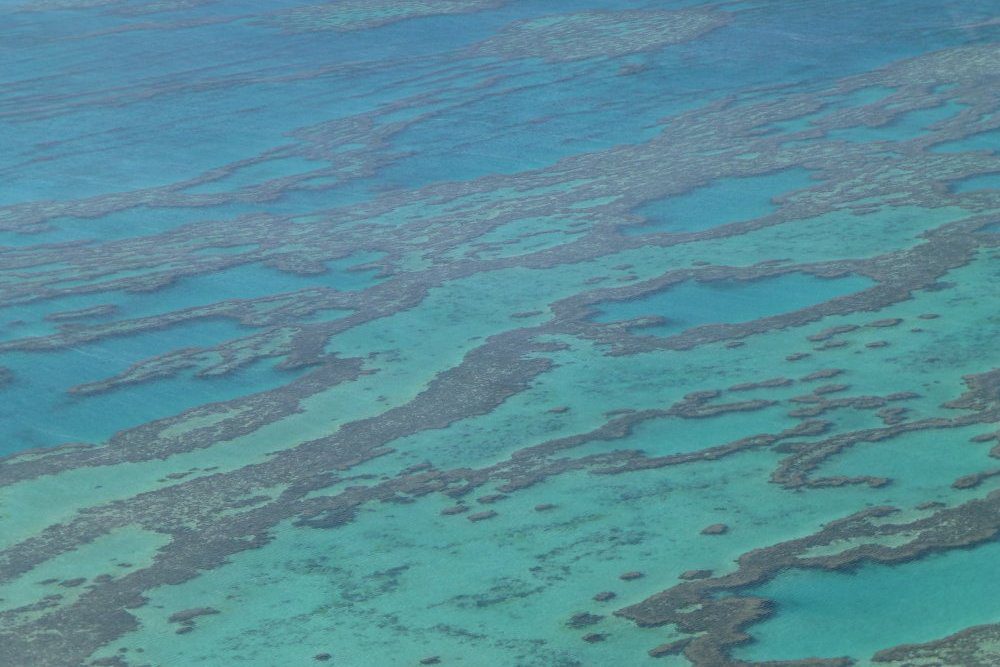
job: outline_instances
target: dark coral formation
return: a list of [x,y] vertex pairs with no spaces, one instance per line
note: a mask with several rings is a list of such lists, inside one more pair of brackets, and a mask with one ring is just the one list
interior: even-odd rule
[[967,629],[945,638],[922,644],[909,644],[882,650],[875,654],[871,660],[876,663],[901,667],[906,665],[925,664],[960,665],[971,667],[986,667],[1000,663],[1000,625],[983,625]]
[[217,614],[220,612],[217,609],[207,607],[203,608],[194,608],[175,612],[169,616],[168,621],[172,623],[183,623],[191,621],[201,616]]
[[581,612],[574,615],[567,623],[568,626],[572,628],[581,628],[593,625],[599,622],[603,617],[603,616],[586,612]]

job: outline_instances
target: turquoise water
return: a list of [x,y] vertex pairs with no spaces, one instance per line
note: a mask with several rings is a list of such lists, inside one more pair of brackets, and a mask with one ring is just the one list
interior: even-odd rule
[[829,138],[860,142],[883,141],[902,141],[919,137],[929,128],[933,125],[949,119],[961,111],[964,105],[952,102],[948,102],[939,106],[925,109],[920,109],[902,113],[886,125],[873,127],[852,128],[841,130],[835,130],[828,133]]
[[960,140],[943,142],[934,146],[931,150],[935,152],[952,152],[985,151],[995,152],[1000,144],[1000,132],[996,131],[989,131],[972,133]]
[[613,322],[651,316],[659,316],[667,319],[665,324],[642,328],[643,333],[662,335],[705,324],[746,322],[808,307],[832,299],[866,289],[874,283],[859,276],[829,280],[797,272],[748,282],[728,281],[695,282],[687,281],[655,293],[648,297],[599,305],[600,311],[594,319],[600,322]]
[[[951,636],[975,624],[1000,629],[997,559],[999,303],[996,49],[1000,35],[992,0],[767,1],[491,0],[14,1],[0,11],[0,667],[231,665],[445,665],[555,667],[638,665],[707,666],[848,655],[859,664],[993,664],[989,634]],[[893,534],[874,538],[853,516],[879,506],[897,510],[880,520]],[[767,619],[747,613],[746,595],[770,601]],[[831,570],[861,546],[866,557]]]
[[[154,317],[200,307],[212,306],[222,301],[245,300],[265,296],[278,296],[318,287],[350,292],[366,289],[379,283],[377,268],[364,268],[367,264],[380,258],[379,254],[361,253],[325,262],[319,275],[301,275],[256,264],[239,264],[230,268],[178,278],[165,288],[157,290],[155,299],[142,292],[109,292],[85,285],[85,293],[8,306],[0,310],[0,316],[7,319],[6,326],[0,335],[7,339],[47,336],[57,334],[61,323],[50,316],[103,306],[114,306],[114,319],[129,320]],[[91,322],[112,322],[111,313],[102,312],[82,319]],[[210,248],[205,254],[220,256],[231,254],[225,250]],[[112,275],[102,280],[91,281],[97,285],[119,276]]]
[[[812,657],[866,656],[885,646],[919,642],[927,637],[945,636],[970,626],[1000,621],[995,602],[1000,586],[996,581],[979,575],[990,568],[1000,553],[1000,544],[993,542],[973,550],[950,553],[891,568],[867,565],[854,572],[841,573],[794,571],[766,585],[746,592],[776,600],[779,615],[761,625],[753,634],[756,642],[736,653],[743,660],[782,660]],[[879,621],[891,616],[895,621],[887,626]],[[818,626],[826,629],[821,634],[810,630]]]
[[68,442],[100,443],[122,428],[135,426],[209,402],[223,401],[289,381],[296,374],[274,370],[272,362],[244,370],[235,378],[196,378],[185,372],[175,379],[161,379],[106,393],[85,397],[66,394],[71,387],[105,379],[127,370],[131,365],[145,360],[154,352],[163,353],[195,347],[205,348],[251,334],[247,328],[219,320],[204,320],[174,326],[161,330],[86,344],[80,344],[55,352],[6,354],[4,364],[13,375],[12,381],[0,390],[4,400],[0,415],[2,451],[7,454],[28,447],[52,446]]
[[695,189],[691,192],[650,202],[637,208],[635,213],[647,220],[646,224],[625,228],[625,233],[631,235],[657,231],[678,233],[703,231],[717,225],[763,217],[777,211],[778,205],[773,201],[777,197],[810,187],[810,173],[803,169],[790,169],[755,177],[729,178]]
[[985,174],[959,180],[953,184],[952,189],[958,193],[978,191],[994,191],[1000,188],[1000,173],[994,173],[990,174]]

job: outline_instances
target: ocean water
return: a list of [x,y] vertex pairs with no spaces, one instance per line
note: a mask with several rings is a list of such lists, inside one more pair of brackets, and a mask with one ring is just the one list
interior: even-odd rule
[[1000,174],[996,173],[972,176],[953,183],[953,188],[957,193],[976,191],[982,191],[986,192],[998,190],[997,186],[1000,185]]
[[[990,568],[1000,551],[1000,544],[994,541],[977,549],[930,557],[909,565],[891,568],[866,565],[851,573],[792,572],[752,592],[776,600],[780,615],[761,625],[750,648],[736,652],[738,657],[751,660],[792,659],[805,655],[835,657],[863,650],[873,653],[887,644],[917,643],[929,636],[944,636],[962,628],[998,621],[994,603],[997,593],[995,581],[979,579],[976,573]],[[887,625],[876,621],[888,615],[897,622]],[[823,626],[828,632],[816,633],[809,629]],[[913,587],[913,579],[922,583]]]
[[600,311],[594,319],[599,322],[617,322],[653,316],[665,318],[665,323],[651,327],[643,327],[643,333],[665,334],[701,325],[753,321],[832,300],[840,296],[862,292],[874,283],[860,277],[831,279],[824,279],[804,274],[789,273],[744,283],[732,280],[717,281],[701,283],[685,282],[641,298],[599,305]]
[[234,665],[715,666],[815,659],[818,665],[987,665],[1000,663],[1000,607],[994,570],[1000,533],[1000,178],[1000,24],[993,0],[760,1],[518,0],[232,0],[7,0],[0,12],[0,667]]
[[647,222],[641,226],[628,227],[623,230],[626,235],[642,234],[656,231],[677,233],[702,231],[717,225],[764,217],[776,211],[778,207],[774,202],[775,198],[784,194],[807,188],[810,184],[809,172],[802,169],[791,169],[758,176],[726,179],[695,189],[683,194],[666,197],[644,204],[634,212]]

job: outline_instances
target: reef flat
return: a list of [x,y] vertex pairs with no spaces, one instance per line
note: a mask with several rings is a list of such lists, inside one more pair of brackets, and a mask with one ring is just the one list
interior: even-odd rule
[[760,2],[478,0],[264,3],[247,0],[53,0],[0,7],[0,421],[0,665],[13,667],[223,665],[994,665],[1000,658],[1000,603],[993,569],[1000,537],[1000,83],[1000,30],[994,1]]

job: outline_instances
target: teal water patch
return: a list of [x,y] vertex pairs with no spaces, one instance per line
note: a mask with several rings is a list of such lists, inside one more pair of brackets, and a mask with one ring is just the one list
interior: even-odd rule
[[174,350],[211,346],[247,335],[252,331],[226,320],[202,320],[76,346],[65,350],[35,353],[6,353],[2,364],[13,372],[13,381],[0,389],[0,455],[35,447],[58,445],[67,442],[101,442],[118,430],[170,415],[201,404],[234,398],[288,382],[296,376],[293,372],[276,370],[271,363],[258,363],[231,376],[193,378],[189,374],[132,385],[125,390],[76,397],[65,392],[72,386],[103,379],[124,371],[134,363]]
[[1000,555],[1000,542],[995,541],[969,550],[960,549],[895,566],[868,564],[853,572],[832,572],[816,570],[791,570],[764,585],[743,592],[748,595],[760,596],[777,601],[778,614],[749,630],[756,642],[734,650],[735,658],[755,661],[847,656],[864,660],[878,650],[905,643],[923,642],[948,635],[969,626],[1000,621],[1000,578],[987,574],[994,572]]
[[642,328],[639,333],[657,335],[671,335],[688,328],[706,324],[743,322],[793,311],[866,289],[874,284],[870,279],[858,276],[830,279],[817,277],[807,274],[794,272],[778,276],[744,282],[729,280],[707,282],[687,281],[642,298],[626,301],[601,303],[599,313],[592,318],[598,322],[607,323],[652,316],[662,316],[668,320],[665,324]]
[[232,299],[246,299],[287,293],[313,288],[324,287],[344,291],[360,291],[381,282],[376,276],[377,269],[353,270],[351,269],[381,258],[381,253],[356,253],[348,257],[326,262],[327,271],[319,274],[301,274],[275,269],[259,264],[244,264],[219,271],[180,279],[170,286],[157,291],[152,295],[123,293],[120,304],[123,317],[145,317]]
[[759,176],[721,179],[683,194],[655,200],[638,207],[635,212],[647,219],[645,224],[623,227],[622,233],[631,236],[657,232],[698,232],[723,224],[762,217],[771,214],[778,208],[773,199],[778,196],[809,187],[812,183],[809,170],[799,168],[792,168]]
[[904,113],[887,124],[874,127],[862,126],[833,130],[827,133],[829,139],[856,142],[895,141],[904,141],[916,138],[925,133],[934,124],[949,119],[961,111],[966,105],[951,101],[938,106],[925,109],[919,109]]
[[[105,294],[84,294],[61,297],[51,300],[37,301],[0,308],[0,341],[7,341],[16,339],[45,336],[58,333],[61,322],[44,319],[49,315],[85,309],[111,303],[113,296]],[[82,323],[91,323],[108,321],[108,316],[78,318],[67,324],[74,325]]]
[[0,340],[48,335],[58,332],[58,324],[44,319],[47,314],[108,304],[117,306],[116,319],[132,319],[162,315],[194,307],[207,306],[230,299],[248,299],[294,292],[310,288],[325,287],[343,291],[360,291],[378,283],[377,268],[358,270],[359,266],[381,259],[382,253],[359,252],[346,257],[326,262],[327,271],[321,274],[305,275],[278,270],[259,264],[243,264],[216,272],[181,278],[170,285],[153,293],[118,291],[72,295],[0,308]]
[[937,144],[929,149],[933,152],[940,153],[982,151],[996,152],[1000,146],[1000,130],[994,130],[990,131],[972,134],[962,139]]
[[[886,499],[896,507],[911,507],[928,500],[954,504],[968,499],[968,494],[981,493],[981,489],[958,490],[951,487],[953,480],[981,471],[989,458],[989,445],[968,443],[969,439],[982,433],[983,427],[977,425],[958,429],[919,431],[877,443],[865,443],[854,447],[824,463],[817,473],[825,477],[885,476],[893,481],[886,492]],[[903,372],[896,370],[896,377],[903,377]],[[904,460],[908,463],[904,467],[899,463]]]
[[951,186],[952,191],[956,193],[990,190],[1000,190],[1000,172],[994,173],[982,174],[954,181]]

